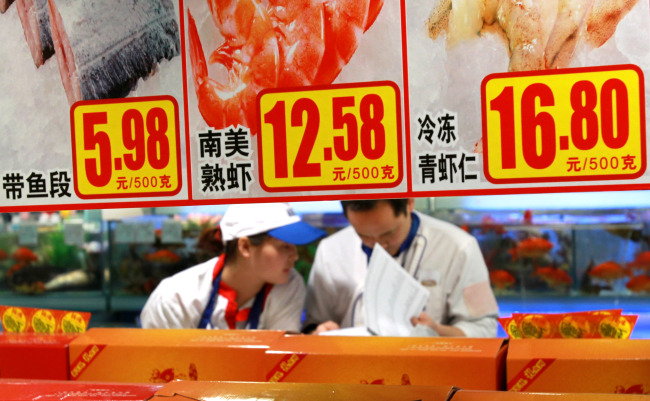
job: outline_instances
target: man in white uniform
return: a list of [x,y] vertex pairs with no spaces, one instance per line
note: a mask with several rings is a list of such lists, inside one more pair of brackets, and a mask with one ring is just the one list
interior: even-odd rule
[[364,284],[369,256],[375,243],[379,243],[415,278],[429,290],[430,296],[424,312],[418,316],[410,317],[413,324],[427,325],[441,336],[495,337],[497,327],[498,307],[490,285],[488,271],[476,239],[456,226],[414,211],[414,199],[394,199],[396,200],[342,201],[345,214],[349,221],[350,225],[320,242],[311,271],[307,288],[305,332],[320,332],[342,328],[364,326],[363,303]]
[[147,301],[141,313],[142,328],[177,328],[258,329],[300,331],[305,292],[304,280],[293,268],[298,256],[296,245],[306,244],[324,236],[325,232],[303,222],[286,203],[235,205],[229,207],[220,223],[220,241],[225,249],[221,256],[187,269],[163,280],[156,288]]

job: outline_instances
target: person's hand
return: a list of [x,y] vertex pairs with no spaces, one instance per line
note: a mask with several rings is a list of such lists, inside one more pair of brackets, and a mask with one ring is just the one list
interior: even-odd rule
[[442,337],[464,337],[466,336],[464,332],[458,328],[448,325],[443,325],[436,322],[425,312],[421,312],[419,316],[411,318],[411,323],[415,326],[419,324],[429,326],[435,331]]
[[333,330],[337,330],[341,328],[340,327],[339,325],[333,321],[327,321],[323,323],[322,323],[316,327],[316,329],[311,333],[314,334],[319,334],[319,333]]

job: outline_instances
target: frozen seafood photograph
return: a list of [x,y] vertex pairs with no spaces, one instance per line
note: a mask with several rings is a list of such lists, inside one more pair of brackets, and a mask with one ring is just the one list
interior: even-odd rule
[[27,174],[30,169],[42,171],[72,169],[70,108],[76,101],[162,95],[172,95],[182,106],[182,66],[180,52],[179,6],[177,0],[16,0],[0,3],[7,8],[0,16],[0,86],[0,109],[4,110],[0,118],[0,147],[5,150],[0,161],[0,175],[11,170]]
[[[455,114],[459,149],[482,158],[481,83],[486,76],[495,73],[530,71],[545,71],[569,68],[625,64],[635,64],[646,72],[650,66],[650,14],[647,0],[435,0],[407,2],[407,14],[411,120],[411,131],[417,133],[420,129],[419,118],[426,114],[435,114],[444,110]],[[424,149],[422,143],[414,143],[415,151]],[[422,189],[427,187],[415,182]]]

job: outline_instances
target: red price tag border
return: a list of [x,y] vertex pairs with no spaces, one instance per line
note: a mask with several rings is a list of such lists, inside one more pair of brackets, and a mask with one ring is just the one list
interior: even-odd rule
[[[175,196],[182,190],[182,171],[180,153],[180,136],[179,113],[178,103],[174,97],[167,95],[162,95],[158,96],[153,96],[130,98],[87,100],[75,102],[70,109],[71,132],[72,142],[72,155],[74,182],[74,189],[77,196],[81,199],[104,199],[127,198],[146,197],[169,196]],[[175,123],[176,133],[175,137],[176,143],[176,152],[178,183],[177,187],[174,191],[168,192],[159,191],[154,192],[111,194],[88,195],[80,193],[77,171],[77,162],[74,113],[77,108],[82,106],[95,105],[132,103],[151,102],[155,101],[169,101],[173,103],[175,114]]]
[[482,139],[484,160],[483,167],[485,176],[488,181],[494,184],[542,183],[551,182],[567,182],[636,179],[644,175],[647,167],[647,160],[645,135],[642,140],[641,147],[642,158],[640,171],[635,174],[627,176],[605,175],[573,176],[560,176],[533,178],[508,178],[504,179],[492,177],[489,172],[489,157],[487,136],[486,89],[487,84],[490,80],[495,79],[535,76],[563,75],[593,72],[603,72],[632,70],[636,72],[639,78],[640,106],[640,115],[641,119],[640,126],[642,134],[646,135],[645,108],[645,84],[643,71],[637,65],[631,64],[573,68],[569,68],[558,70],[511,72],[490,74],[484,78],[481,84]]
[[402,117],[402,105],[400,102],[401,93],[397,84],[392,81],[370,81],[366,82],[349,83],[326,85],[319,85],[303,87],[283,88],[270,88],[262,90],[258,93],[256,102],[257,110],[257,126],[262,128],[261,103],[261,97],[267,94],[278,93],[287,93],[306,92],[324,90],[351,89],[382,86],[389,86],[394,88],[397,114],[396,117],[397,135],[398,169],[399,173],[397,179],[393,182],[386,184],[353,184],[323,185],[292,187],[271,187],[267,186],[264,180],[263,161],[262,154],[259,150],[262,146],[261,132],[257,134],[259,159],[258,165],[260,185],[264,190],[270,193],[285,192],[301,192],[309,190],[314,191],[327,191],[337,189],[375,189],[393,188],[399,186],[402,182],[404,177],[403,164],[403,149],[402,140],[403,136]]

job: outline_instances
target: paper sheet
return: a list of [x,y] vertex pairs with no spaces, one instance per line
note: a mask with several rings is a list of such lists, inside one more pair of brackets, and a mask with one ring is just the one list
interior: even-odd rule
[[412,335],[414,328],[410,321],[412,317],[418,316],[425,306],[429,296],[429,291],[414,278],[401,266],[379,245],[375,244],[369,263],[363,298],[363,303],[367,330],[373,334],[383,336],[408,336]]

